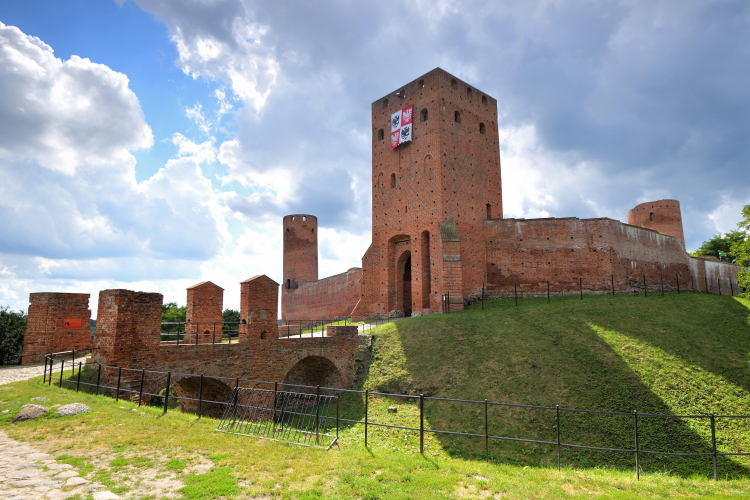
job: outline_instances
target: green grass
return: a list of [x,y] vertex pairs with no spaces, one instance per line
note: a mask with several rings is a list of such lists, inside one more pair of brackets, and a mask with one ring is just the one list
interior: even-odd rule
[[[82,402],[94,411],[74,417],[59,417],[51,413],[33,421],[11,424],[9,416],[0,416],[0,428],[15,439],[39,443],[63,461],[82,469],[87,480],[99,481],[118,493],[141,494],[136,478],[150,466],[179,475],[183,482],[182,498],[244,498],[261,497],[299,499],[339,498],[438,499],[467,497],[538,498],[747,498],[750,493],[746,462],[735,458],[720,461],[721,482],[710,480],[710,460],[641,460],[645,473],[636,481],[631,456],[563,451],[563,471],[557,472],[555,449],[538,445],[492,444],[490,462],[482,461],[483,441],[426,435],[426,455],[420,455],[418,432],[370,427],[369,449],[363,447],[363,425],[342,426],[340,444],[327,451],[214,432],[218,421],[151,407],[140,407],[130,402],[43,385],[40,379],[12,384],[13,390],[0,392],[0,409],[11,408],[11,415],[33,396],[49,397],[49,405]],[[597,409],[653,411],[672,413],[717,411],[748,414],[748,359],[750,332],[748,303],[724,297],[682,295],[662,297],[587,297],[583,300],[524,300],[517,309],[506,303],[485,303],[485,310],[409,319],[382,326],[367,388],[382,390]],[[491,433],[546,438],[554,434],[554,421],[538,411],[490,411]],[[562,416],[561,435],[585,438],[587,444],[627,442],[633,423]],[[458,403],[439,408],[426,403],[426,427],[483,432],[483,411]],[[704,447],[707,441],[706,428],[681,421],[670,425],[650,427],[643,422],[644,446],[676,445],[679,438]],[[369,402],[370,421],[418,425],[417,403],[374,397]],[[720,449],[748,444],[747,423],[744,427],[718,429]],[[342,398],[341,415],[361,419],[364,408],[362,397]],[[87,457],[111,455],[118,471],[93,467]],[[210,469],[201,475],[188,473],[190,463],[202,460]],[[396,405],[398,413],[387,413],[387,407]]]
[[[476,305],[461,313],[409,319],[383,326],[365,388],[376,391],[525,404],[610,411],[670,414],[750,414],[750,331],[748,301],[700,294],[651,295],[647,298],[627,296],[556,297],[549,305],[546,299],[525,299],[515,308],[512,300],[486,302],[484,312]],[[658,419],[639,417],[639,448],[675,452],[710,452],[711,437],[709,419]],[[633,448],[633,417],[561,412],[560,430],[562,442],[614,448]],[[552,441],[556,440],[555,411],[491,406],[489,410],[489,434]],[[484,405],[425,402],[426,425],[434,429],[484,433]],[[493,458],[509,463],[548,466],[557,462],[554,446],[496,442],[489,447]],[[647,471],[662,471],[685,476],[713,473],[710,459],[641,455],[640,466]],[[718,451],[750,452],[750,422],[746,420],[718,420],[717,427]],[[563,462],[577,467],[610,466],[633,469],[634,455],[563,450]],[[453,455],[477,458],[485,453],[484,439],[443,437],[440,444]],[[721,458],[718,465],[722,474],[747,476],[750,463],[746,458]]]

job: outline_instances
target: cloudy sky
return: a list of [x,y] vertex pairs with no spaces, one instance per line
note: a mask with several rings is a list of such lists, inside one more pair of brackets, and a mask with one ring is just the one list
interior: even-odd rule
[[498,99],[505,216],[510,217],[609,217],[626,221],[628,209],[640,202],[664,198],[680,199],[689,251],[714,234],[736,228],[741,206],[750,202],[750,5],[746,0],[706,1],[421,1],[403,2],[199,0],[21,0],[0,2],[0,305],[26,309],[29,291],[91,292],[94,316],[99,289],[118,288],[162,292],[166,301],[185,302],[185,287],[207,279],[225,288],[225,307],[239,307],[239,281],[259,273],[281,281],[281,217],[289,213],[317,214],[320,226],[320,277],[358,266],[370,240],[370,103],[438,66]]

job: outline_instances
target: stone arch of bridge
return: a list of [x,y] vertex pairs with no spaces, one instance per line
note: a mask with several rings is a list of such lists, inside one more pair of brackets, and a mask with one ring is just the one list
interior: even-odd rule
[[175,392],[180,399],[179,401],[182,412],[197,414],[199,409],[199,398],[202,394],[201,415],[216,418],[221,418],[224,411],[224,407],[223,403],[229,402],[232,392],[232,388],[221,380],[204,376],[202,391],[200,377],[196,376],[187,376],[175,381],[171,384]]
[[[343,381],[341,373],[336,364],[326,357],[322,356],[311,355],[303,358],[294,364],[287,372],[283,380],[284,390],[295,392],[303,392],[314,393],[316,389],[310,389],[318,386],[336,388],[343,388]],[[308,386],[307,388],[295,386]]]

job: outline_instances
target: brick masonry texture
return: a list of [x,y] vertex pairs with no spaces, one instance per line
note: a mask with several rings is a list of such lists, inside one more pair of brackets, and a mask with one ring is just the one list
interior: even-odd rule
[[[160,341],[162,295],[124,290],[107,290],[100,292],[97,328],[94,340],[94,360],[106,365],[130,368],[120,374],[114,369],[103,369],[102,382],[113,386],[120,375],[122,389],[138,390],[142,369],[221,377],[283,382],[292,373],[296,382],[305,381],[312,385],[320,384],[318,376],[330,384],[341,387],[350,387],[354,381],[354,355],[358,347],[357,326],[329,327],[325,337],[288,339],[278,339],[277,309],[279,285],[264,274],[241,282],[241,317],[244,322],[240,327],[239,339],[231,344],[192,344]],[[189,377],[175,374],[172,379],[178,395],[193,397],[188,392],[196,383],[179,382]],[[145,392],[155,394],[164,387],[164,380],[149,376],[145,384]],[[315,364],[317,372],[311,374],[297,365]]]
[[[76,349],[84,349],[90,346],[91,340],[91,313],[89,309],[89,294],[62,293],[32,293],[29,298],[30,302],[28,311],[27,328],[24,338],[22,364],[38,363],[43,362],[46,354]],[[65,328],[64,319],[80,320],[81,328]]]
[[223,306],[223,295],[224,289],[207,280],[194,286],[187,288],[186,322],[190,323],[185,328],[187,342],[195,339],[196,333],[205,335],[209,335],[216,331],[213,322],[218,327],[218,331],[221,331],[221,327]]
[[296,289],[286,290],[282,284],[282,305],[284,313],[283,319],[288,320],[331,319],[342,318],[350,316],[360,297],[362,268],[352,268],[346,272],[316,281],[304,283]]
[[683,226],[679,201],[666,199],[656,201],[643,203],[628,211],[628,224],[653,229],[665,234],[676,237],[682,244],[684,249],[685,245],[683,230]]

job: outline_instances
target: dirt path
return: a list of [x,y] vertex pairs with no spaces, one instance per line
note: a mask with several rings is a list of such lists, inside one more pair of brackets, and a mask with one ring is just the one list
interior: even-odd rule
[[45,367],[43,363],[41,364],[25,365],[0,368],[0,385],[2,385],[43,375]]

